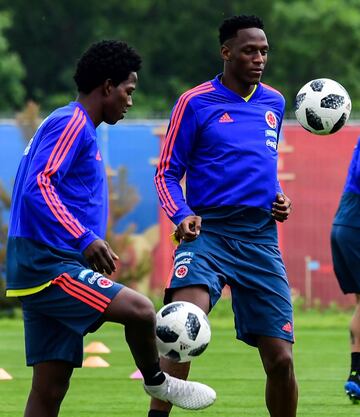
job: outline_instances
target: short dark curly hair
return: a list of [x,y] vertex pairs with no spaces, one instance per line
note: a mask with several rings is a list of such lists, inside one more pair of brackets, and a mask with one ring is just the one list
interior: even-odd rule
[[111,79],[115,87],[128,78],[131,72],[137,72],[141,67],[141,58],[135,50],[124,42],[113,40],[103,40],[93,44],[85,51],[78,61],[74,78],[78,91],[87,94],[103,83],[107,79]]
[[264,29],[264,24],[261,18],[254,15],[240,15],[238,16],[233,16],[225,19],[219,28],[219,37],[220,45],[224,45],[224,42],[232,38],[236,37],[237,31],[241,29],[254,28]]

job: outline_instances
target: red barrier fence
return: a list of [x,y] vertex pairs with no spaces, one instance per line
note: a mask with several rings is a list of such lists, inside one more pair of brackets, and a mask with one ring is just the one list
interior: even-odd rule
[[293,201],[293,211],[289,219],[282,227],[282,251],[291,286],[305,298],[308,305],[312,303],[317,299],[325,306],[334,300],[338,305],[346,306],[353,303],[353,296],[344,296],[339,289],[333,270],[330,247],[330,234],[332,221],[342,192],[353,149],[360,134],[360,126],[346,126],[338,133],[327,136],[318,136],[308,133],[298,125],[289,124],[284,126],[284,133],[285,143],[292,148],[292,152],[280,153],[279,173],[285,172],[292,175],[292,180],[282,182],[284,191]]
[[[353,296],[344,296],[340,290],[333,272],[330,247],[330,233],[332,221],[341,195],[353,149],[360,134],[360,126],[346,126],[338,133],[327,136],[318,136],[308,133],[297,124],[286,124],[283,129],[284,140],[279,149],[279,178],[285,193],[293,200],[293,211],[288,221],[279,227],[279,242],[286,266],[291,287],[294,292],[305,298],[306,305],[312,305],[318,300],[323,306],[335,301],[338,305],[347,306],[353,304]],[[173,246],[169,238],[172,227],[168,219],[161,212],[159,220],[161,233],[160,242],[154,253],[154,267],[151,281],[153,289],[164,285],[170,271]],[[159,137],[163,140],[163,132],[159,132]]]

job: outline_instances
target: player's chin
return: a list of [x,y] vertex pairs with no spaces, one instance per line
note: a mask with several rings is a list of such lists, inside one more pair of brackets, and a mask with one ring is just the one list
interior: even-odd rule
[[262,72],[252,71],[249,75],[248,79],[249,84],[258,84],[260,81],[261,80]]
[[104,122],[110,125],[114,125],[119,121],[124,118],[124,116],[122,113],[121,115],[114,117],[109,118],[111,117],[109,117],[104,119]]
[[256,85],[260,83],[261,77],[262,76],[258,76],[256,77],[252,77],[252,78],[250,82],[252,84],[256,84]]
[[123,119],[124,119],[125,116],[124,113],[122,113],[115,119],[117,120],[114,120],[110,123],[108,124],[115,124],[119,121]]

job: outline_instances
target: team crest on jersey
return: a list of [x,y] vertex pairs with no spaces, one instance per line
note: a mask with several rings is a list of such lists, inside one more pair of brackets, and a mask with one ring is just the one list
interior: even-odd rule
[[265,119],[267,123],[272,129],[276,129],[277,125],[277,122],[275,114],[271,111],[267,111],[265,115]]
[[188,267],[185,265],[181,265],[177,267],[175,271],[175,276],[178,278],[183,278],[187,275],[188,271]]
[[112,286],[113,286],[113,281],[110,280],[102,276],[103,277],[99,278],[98,277],[97,284],[100,288],[108,288]]

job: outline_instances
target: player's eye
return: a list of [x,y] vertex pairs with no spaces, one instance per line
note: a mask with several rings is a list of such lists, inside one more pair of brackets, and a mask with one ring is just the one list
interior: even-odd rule
[[262,56],[266,56],[268,53],[268,49],[259,49],[251,47],[252,48],[248,47],[250,48],[246,48],[242,51],[247,55],[257,55],[260,51],[260,53]]
[[243,50],[244,53],[248,55],[254,54],[256,51],[252,48],[247,48]]

